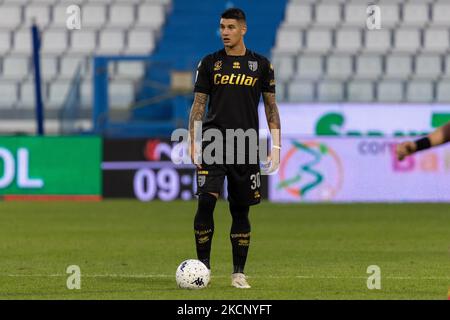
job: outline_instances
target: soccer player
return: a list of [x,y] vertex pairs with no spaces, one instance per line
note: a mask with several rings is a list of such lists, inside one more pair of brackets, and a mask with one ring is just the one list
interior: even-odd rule
[[438,128],[433,132],[426,136],[414,141],[407,141],[402,143],[398,145],[396,151],[398,160],[402,161],[405,157],[417,152],[436,146],[443,144],[450,141],[450,121],[444,125]]
[[[226,150],[222,154],[236,152],[236,145],[229,149],[230,141],[226,141],[226,130],[230,129],[247,131],[252,129],[257,133],[259,128],[258,105],[262,92],[265,108],[265,112],[272,138],[272,146],[269,156],[271,163],[270,172],[278,167],[280,156],[280,120],[275,97],[274,69],[268,59],[246,48],[243,38],[247,30],[245,13],[241,9],[231,8],[222,13],[220,21],[220,33],[224,48],[203,58],[198,66],[194,91],[195,95],[190,114],[189,128],[192,141],[190,148],[191,158],[197,166],[197,180],[198,208],[195,216],[194,223],[197,256],[210,270],[210,254],[214,229],[213,212],[226,175],[228,184],[228,193],[229,209],[232,216],[232,222],[230,234],[234,270],[231,276],[231,285],[237,288],[250,288],[244,272],[250,241],[249,206],[260,203],[260,163],[251,163],[247,153],[243,164],[226,162],[209,164],[203,163],[194,160],[198,147],[194,140],[195,124],[202,123],[202,135],[209,129],[220,130],[223,134],[223,145]],[[201,144],[204,150],[208,143],[203,140]],[[206,117],[204,118],[208,97],[209,101]]]

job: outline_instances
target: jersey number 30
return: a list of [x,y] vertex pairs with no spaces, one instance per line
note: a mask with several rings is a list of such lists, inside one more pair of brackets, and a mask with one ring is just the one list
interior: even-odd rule
[[251,184],[252,182],[251,189],[254,190],[260,187],[261,184],[260,179],[260,173],[255,173],[257,174],[253,174],[250,176]]

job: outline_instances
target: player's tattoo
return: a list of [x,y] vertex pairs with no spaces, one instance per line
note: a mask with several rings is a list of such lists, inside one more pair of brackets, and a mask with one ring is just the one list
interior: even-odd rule
[[280,120],[278,109],[276,102],[275,94],[273,93],[272,93],[267,92],[263,93],[263,98],[265,107],[265,111],[268,124],[270,129],[281,129],[281,125]]
[[189,129],[191,137],[194,137],[194,125],[196,121],[202,121],[203,117],[205,111],[208,98],[208,95],[203,93],[195,93],[194,100],[194,101],[191,108],[189,122]]

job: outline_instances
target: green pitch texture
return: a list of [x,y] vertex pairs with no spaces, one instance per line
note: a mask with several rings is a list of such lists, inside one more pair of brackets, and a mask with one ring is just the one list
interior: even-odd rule
[[[193,291],[177,289],[174,274],[179,263],[187,258],[196,258],[192,226],[197,202],[160,202],[144,203],[123,200],[92,203],[63,202],[43,203],[0,202],[0,299],[434,299],[445,300],[450,286],[450,206],[445,204],[423,204],[401,205],[378,204],[324,205],[262,204],[251,209],[252,237],[246,271],[252,288],[247,291],[230,287],[230,275],[232,268],[229,235],[231,220],[226,201],[219,201],[215,214],[215,230],[212,254],[212,283],[207,289]],[[81,290],[68,290],[66,267],[77,264],[81,269]],[[367,289],[367,268],[371,264],[381,268],[381,290]]]

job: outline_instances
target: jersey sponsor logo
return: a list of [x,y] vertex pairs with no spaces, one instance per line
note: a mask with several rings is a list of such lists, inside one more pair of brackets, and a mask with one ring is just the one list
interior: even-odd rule
[[208,175],[209,172],[206,170],[199,170],[198,173],[200,175]]
[[275,86],[275,80],[272,79],[271,81],[270,79],[269,86]]
[[248,61],[248,65],[250,70],[252,71],[256,71],[258,67],[258,62],[256,61]]
[[214,84],[217,85],[225,84],[236,85],[241,85],[254,87],[258,79],[257,77],[253,77],[243,74],[239,74],[223,75],[219,73],[214,75]]
[[233,69],[240,69],[240,63],[238,62],[233,62]]
[[221,70],[222,66],[222,62],[223,61],[219,60],[215,62],[214,67],[214,71],[217,71]]

